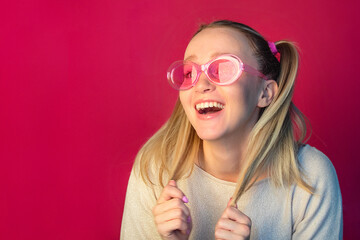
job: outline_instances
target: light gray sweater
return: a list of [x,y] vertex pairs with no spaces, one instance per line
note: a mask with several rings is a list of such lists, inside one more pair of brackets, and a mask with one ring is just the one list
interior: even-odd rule
[[[252,220],[251,239],[327,239],[342,239],[342,200],[336,172],[330,160],[322,153],[313,147],[306,145],[299,152],[298,158],[309,184],[315,188],[315,193],[312,195],[296,185],[285,188],[276,188],[271,184],[269,179],[264,179],[255,183],[253,187],[245,193],[237,203],[239,209]],[[190,200],[187,204],[190,210],[193,224],[190,239],[214,239],[214,229],[227,204],[235,189],[236,184],[218,179],[204,171],[195,165],[194,171],[189,178],[177,182],[178,186]],[[153,219],[152,210],[161,192],[161,187],[149,188],[132,170],[128,185],[122,222],[120,239],[125,240],[150,239],[161,239],[158,233]]]

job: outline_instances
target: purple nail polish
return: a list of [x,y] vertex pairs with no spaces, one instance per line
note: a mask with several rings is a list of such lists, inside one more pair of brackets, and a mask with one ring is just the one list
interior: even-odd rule
[[191,221],[191,217],[189,215],[187,218],[187,222],[190,223]]
[[188,198],[184,195],[182,199],[182,200],[184,203],[188,203],[189,202]]

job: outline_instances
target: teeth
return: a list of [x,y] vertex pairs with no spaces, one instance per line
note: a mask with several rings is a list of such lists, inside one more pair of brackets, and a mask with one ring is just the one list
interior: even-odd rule
[[224,105],[220,104],[222,103],[214,102],[207,102],[203,103],[205,102],[197,104],[196,105],[196,109],[198,110],[207,108],[211,107],[215,107],[219,108],[224,109]]

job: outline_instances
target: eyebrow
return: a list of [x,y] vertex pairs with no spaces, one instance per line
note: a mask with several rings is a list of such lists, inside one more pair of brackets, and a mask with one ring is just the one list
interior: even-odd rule
[[[192,61],[197,59],[197,56],[195,55],[191,55],[184,60],[186,61]],[[216,52],[211,55],[211,59],[212,59],[218,56],[225,54],[228,54],[226,53],[222,53]]]

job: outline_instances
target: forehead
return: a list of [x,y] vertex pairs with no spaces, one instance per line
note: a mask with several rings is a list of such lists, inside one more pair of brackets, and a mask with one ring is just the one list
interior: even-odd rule
[[204,63],[208,61],[215,56],[218,55],[227,53],[234,54],[240,57],[244,62],[257,64],[254,56],[248,40],[246,36],[238,30],[227,27],[217,27],[215,28],[208,28],[203,30],[194,37],[189,43],[186,49],[184,59],[191,60],[198,63]]

